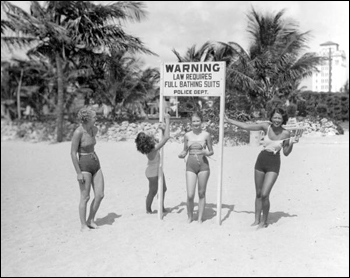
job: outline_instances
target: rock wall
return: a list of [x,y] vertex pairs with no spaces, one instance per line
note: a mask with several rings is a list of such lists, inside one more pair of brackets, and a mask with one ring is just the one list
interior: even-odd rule
[[[56,125],[55,121],[39,122],[10,122],[1,119],[1,141],[12,140],[22,140],[35,142],[46,141],[55,142],[56,138]],[[142,131],[154,134],[158,138],[160,134],[159,129],[159,123],[151,123],[147,122],[131,123],[125,121],[120,123],[102,122],[96,124],[99,129],[97,136],[97,140],[117,142],[135,139],[138,133]],[[304,131],[303,136],[313,135],[326,136],[331,136],[343,134],[342,127],[325,118],[315,120],[307,119],[297,122],[304,127]],[[225,135],[224,142],[225,146],[231,146],[244,145],[249,143],[249,132],[243,130],[225,123]],[[184,134],[191,129],[190,123],[172,122],[170,130],[171,137],[170,141],[183,143]],[[64,141],[70,141],[73,133],[78,125],[77,123],[64,122]],[[203,128],[209,130],[213,135],[214,143],[216,143],[218,138],[218,126],[213,123],[204,123]]]

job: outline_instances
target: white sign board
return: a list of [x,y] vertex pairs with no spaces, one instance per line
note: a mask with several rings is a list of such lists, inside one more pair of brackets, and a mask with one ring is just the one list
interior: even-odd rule
[[163,77],[161,86],[163,87],[163,96],[170,96],[222,96],[225,88],[225,62],[190,62],[188,63],[164,63],[162,69]]

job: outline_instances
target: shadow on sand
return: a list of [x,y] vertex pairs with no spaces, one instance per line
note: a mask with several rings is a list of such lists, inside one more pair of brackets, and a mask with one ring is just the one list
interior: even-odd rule
[[[213,218],[217,215],[217,205],[215,204],[207,203],[204,210],[203,218],[203,222],[204,222]],[[178,214],[184,211],[187,212],[187,203],[185,202],[181,202],[180,204],[172,208],[168,208],[168,212],[163,215],[165,216],[169,213],[178,213]],[[222,218],[221,222],[223,222],[229,218],[231,214],[234,209],[234,205],[230,205],[222,204],[221,209],[229,209],[224,217],[222,213]],[[198,221],[198,203],[194,203],[194,221]]]
[[[268,219],[268,224],[270,224],[270,225],[278,222],[281,218],[286,217],[297,217],[297,215],[291,215],[291,214],[280,211],[276,211],[278,212],[269,212]],[[240,213],[255,214],[255,212],[251,211],[233,211],[236,213]]]
[[121,215],[116,215],[118,214],[111,212],[113,213],[107,213],[109,214],[102,218],[97,218],[96,223],[98,226],[111,225],[116,221],[114,220],[121,217]]

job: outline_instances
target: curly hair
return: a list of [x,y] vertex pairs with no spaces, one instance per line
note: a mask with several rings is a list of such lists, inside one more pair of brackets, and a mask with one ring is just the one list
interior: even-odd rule
[[88,107],[84,107],[80,109],[77,116],[78,116],[78,119],[83,123],[85,123],[92,119],[93,116],[95,112],[92,108]]
[[135,140],[137,150],[143,154],[147,154],[151,152],[155,147],[155,142],[152,136],[150,136],[143,132],[140,132],[137,136]]
[[288,116],[285,110],[281,108],[276,108],[272,110],[269,117],[269,120],[272,121],[272,117],[273,117],[275,113],[277,113],[281,115],[283,120],[282,124],[284,125],[286,124],[288,120]]

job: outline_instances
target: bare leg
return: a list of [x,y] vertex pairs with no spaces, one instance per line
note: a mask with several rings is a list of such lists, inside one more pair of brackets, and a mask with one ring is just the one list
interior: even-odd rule
[[202,223],[203,219],[203,217],[206,201],[205,197],[206,193],[207,183],[210,175],[210,171],[204,171],[199,173],[198,174],[198,192],[199,198],[198,207],[199,211],[198,222],[201,223]]
[[163,213],[166,212],[165,205],[164,207],[165,197],[165,192],[167,191],[166,180],[165,182],[165,177],[163,174],[163,205],[162,203],[163,207]]
[[158,189],[158,178],[157,176],[155,177],[150,177],[148,178],[149,182],[149,190],[148,194],[146,198],[146,213],[150,213],[149,214],[153,213],[151,209],[152,204],[153,200],[157,193]]
[[256,190],[255,207],[255,220],[253,224],[250,226],[254,226],[259,225],[261,216],[262,208],[262,199],[261,194],[265,176],[265,173],[257,170],[255,170],[255,186]]
[[193,217],[194,201],[195,191],[197,180],[197,176],[195,173],[188,171],[186,173],[187,193],[187,209],[188,219],[188,223],[190,223],[193,221]]
[[81,230],[88,230],[89,228],[86,221],[86,216],[87,204],[90,198],[90,190],[91,186],[92,178],[90,173],[83,172],[84,182],[85,183],[79,183],[80,189],[80,195],[79,210],[79,214],[81,225]]
[[269,196],[273,186],[277,180],[278,174],[274,172],[266,172],[264,182],[262,190],[262,201],[263,215],[262,220],[259,225],[259,228],[264,228],[268,226],[268,223],[267,223],[270,206]]
[[94,175],[92,184],[94,192],[94,196],[95,195],[90,207],[90,213],[87,221],[87,225],[91,228],[95,229],[98,228],[98,227],[94,220],[98,209],[104,196],[104,178],[101,169]]
[[[153,213],[151,209],[152,203],[154,198],[157,194],[158,190],[158,176],[154,177],[150,177],[148,178],[149,182],[149,192],[146,199],[146,213],[150,213],[149,214]],[[165,177],[163,174],[163,212],[165,211],[164,204],[165,193],[167,189],[166,184]]]

